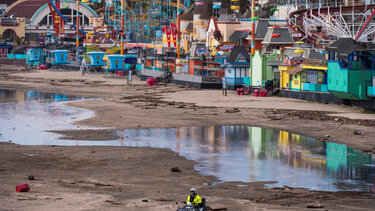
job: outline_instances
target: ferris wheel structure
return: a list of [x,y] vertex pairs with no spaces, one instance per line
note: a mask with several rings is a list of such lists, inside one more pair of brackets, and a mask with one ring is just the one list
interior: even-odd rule
[[307,4],[297,5],[296,9],[290,12],[286,22],[293,32],[294,37],[299,37],[299,40],[303,41],[307,41],[315,45],[323,45],[342,38],[352,38],[355,40],[360,42],[371,43],[375,42],[375,4],[366,4],[360,3],[348,5],[346,4],[338,4],[337,2],[332,4]]

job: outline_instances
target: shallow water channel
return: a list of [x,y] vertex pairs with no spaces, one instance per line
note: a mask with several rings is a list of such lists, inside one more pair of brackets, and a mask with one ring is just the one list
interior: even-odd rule
[[278,181],[268,186],[281,186],[302,187],[317,190],[336,191],[340,190],[361,191],[367,191],[368,187],[375,185],[375,155],[364,153],[341,144],[322,142],[312,138],[277,130],[246,126],[225,126],[191,127],[149,129],[138,129],[114,131],[121,138],[110,141],[89,141],[59,140],[57,134],[45,132],[47,130],[84,129],[71,124],[75,121],[91,117],[95,112],[67,106],[62,102],[76,100],[83,100],[83,98],[29,91],[0,90],[0,141],[28,145],[86,145],[121,146],[167,148],[189,159],[196,161],[195,169],[204,175],[213,175],[222,181],[242,181],[246,182],[263,181]]

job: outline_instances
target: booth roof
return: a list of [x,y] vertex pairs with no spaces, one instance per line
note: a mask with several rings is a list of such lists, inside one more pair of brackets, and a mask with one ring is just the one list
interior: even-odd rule
[[355,51],[366,51],[367,49],[361,45],[362,44],[356,41],[351,38],[343,38],[334,42],[325,48],[329,52],[336,52],[340,58],[346,60],[348,55],[349,54]]
[[234,31],[233,34],[228,38],[231,40],[244,39],[248,37],[249,33],[248,31]]

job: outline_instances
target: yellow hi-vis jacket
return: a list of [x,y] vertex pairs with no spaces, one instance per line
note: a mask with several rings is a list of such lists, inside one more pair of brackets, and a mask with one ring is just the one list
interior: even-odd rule
[[202,198],[197,194],[193,194],[195,195],[188,195],[187,200],[187,202],[191,202],[194,206],[196,206],[202,203]]

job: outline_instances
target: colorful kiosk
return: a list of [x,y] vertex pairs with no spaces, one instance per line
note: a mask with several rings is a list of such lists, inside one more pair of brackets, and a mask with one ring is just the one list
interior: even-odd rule
[[67,50],[53,50],[52,53],[53,54],[52,69],[56,69],[57,70],[62,69],[66,70],[68,66],[66,65],[71,64],[68,61],[68,53],[71,51]]
[[105,54],[104,52],[97,51],[94,51],[87,53],[89,57],[90,61],[90,63],[86,65],[89,69],[89,71],[97,72],[101,71],[103,66],[105,66],[105,63],[103,62],[103,58]]
[[124,60],[125,56],[124,55],[116,54],[111,54],[113,55],[108,55],[104,57],[104,61],[105,59],[107,62],[107,66],[104,68],[106,73],[104,76],[105,77],[111,76],[114,74],[118,75],[116,76],[125,77],[126,75],[126,73],[124,65]]
[[36,48],[32,49],[28,49],[26,54],[26,61],[27,65],[31,66],[35,66],[42,62],[42,50],[39,48]]

